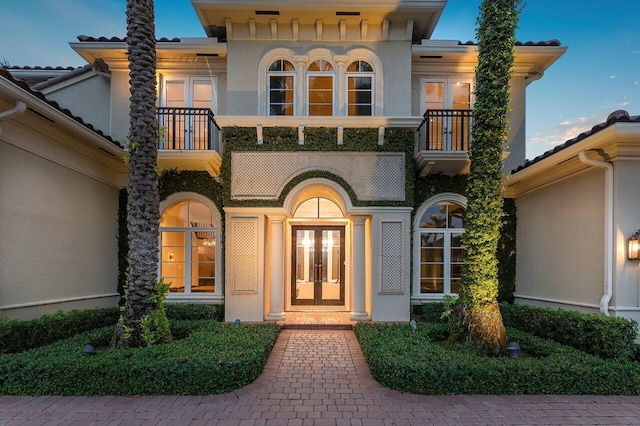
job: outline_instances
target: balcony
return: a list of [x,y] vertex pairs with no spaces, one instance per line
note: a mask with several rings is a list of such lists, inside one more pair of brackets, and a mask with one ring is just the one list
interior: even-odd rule
[[213,112],[208,108],[162,107],[157,107],[157,118],[159,131],[158,144],[158,166],[164,169],[176,168],[180,170],[205,170],[215,177],[219,176],[221,163],[220,148],[220,128],[215,121]]
[[417,130],[416,160],[419,174],[421,176],[440,173],[449,174],[467,173],[470,164],[467,151],[471,142],[471,131],[473,123],[472,110],[427,110],[423,116],[423,120]]

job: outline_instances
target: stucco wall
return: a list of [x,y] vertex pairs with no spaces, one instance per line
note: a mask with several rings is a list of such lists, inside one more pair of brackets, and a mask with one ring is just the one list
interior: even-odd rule
[[[117,223],[118,189],[8,144],[0,140],[0,192],[2,200],[0,206],[0,316],[12,318],[29,318],[64,309],[114,305],[117,281]],[[20,308],[14,305],[33,304],[37,306]],[[50,143],[32,136],[36,143]]]
[[582,173],[517,198],[517,245],[516,300],[525,303],[534,303],[552,300],[583,304],[597,308],[604,291],[604,172],[598,169]]
[[334,55],[345,55],[352,49],[367,49],[375,53],[383,64],[383,100],[384,110],[378,115],[393,116],[410,116],[410,98],[411,94],[410,79],[411,72],[410,45],[407,41],[367,42],[354,44],[331,42],[286,42],[258,41],[229,41],[227,63],[229,72],[227,84],[227,115],[258,115],[259,86],[258,66],[263,56],[270,51],[277,48],[283,48],[290,49],[296,55],[305,55],[316,48],[328,49]]
[[110,81],[109,77],[102,75],[94,75],[94,76],[58,90],[46,94],[47,98],[58,102],[63,108],[67,108],[74,114],[83,118],[84,121],[90,123],[96,128],[108,134],[110,130],[110,119],[111,115],[110,108]]
[[639,290],[640,282],[640,268],[638,260],[627,260],[627,242],[629,237],[640,228],[640,197],[638,193],[638,182],[640,182],[640,161],[629,159],[615,161],[615,178],[616,186],[614,204],[615,229],[614,234],[615,241],[614,252],[616,256],[616,263],[614,271],[614,297],[611,304],[616,308],[615,315],[629,317],[640,320],[640,294]]

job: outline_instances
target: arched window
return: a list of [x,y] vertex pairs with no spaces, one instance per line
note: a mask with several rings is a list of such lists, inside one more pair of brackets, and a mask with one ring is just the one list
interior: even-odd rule
[[351,63],[347,68],[347,97],[348,101],[347,110],[349,116],[369,116],[373,115],[373,78],[374,74],[373,67],[366,61],[358,60]]
[[312,198],[300,204],[294,214],[294,218],[342,218],[343,214],[339,206],[332,201],[326,198],[316,197],[318,198]]
[[216,277],[217,266],[216,245],[217,233],[215,216],[212,210],[202,202],[191,200],[184,200],[171,205],[163,212],[160,223],[161,247],[161,255],[160,276],[164,278],[165,282],[170,283],[170,292],[188,295],[219,293]]
[[295,68],[292,63],[283,59],[274,61],[269,67],[268,70],[269,115],[294,115],[295,83]]
[[308,116],[333,116],[334,92],[334,68],[332,64],[325,60],[316,60],[309,65],[307,70],[308,86]]
[[462,237],[464,233],[464,218],[466,210],[463,204],[459,200],[441,199],[427,205],[418,211],[419,217],[416,226],[417,239],[416,244],[417,253],[416,260],[418,284],[415,292],[416,296],[434,294],[449,294],[458,293],[464,259],[464,249],[462,245]]

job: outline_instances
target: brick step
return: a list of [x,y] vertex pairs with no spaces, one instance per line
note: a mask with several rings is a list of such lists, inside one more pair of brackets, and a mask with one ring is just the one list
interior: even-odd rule
[[294,330],[353,330],[353,324],[315,324],[293,323],[285,323],[281,325],[283,329]]

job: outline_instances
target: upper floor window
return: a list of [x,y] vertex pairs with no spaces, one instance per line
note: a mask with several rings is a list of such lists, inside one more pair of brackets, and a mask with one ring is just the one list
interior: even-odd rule
[[308,116],[333,116],[334,90],[334,68],[332,64],[325,60],[316,60],[310,64],[307,70],[308,82]]
[[294,115],[295,81],[295,67],[287,60],[280,59],[275,61],[269,66],[268,73],[269,112],[269,115]]
[[371,116],[373,103],[373,67],[367,62],[359,60],[351,63],[347,68],[347,86],[348,90],[347,97],[347,111],[349,116]]

